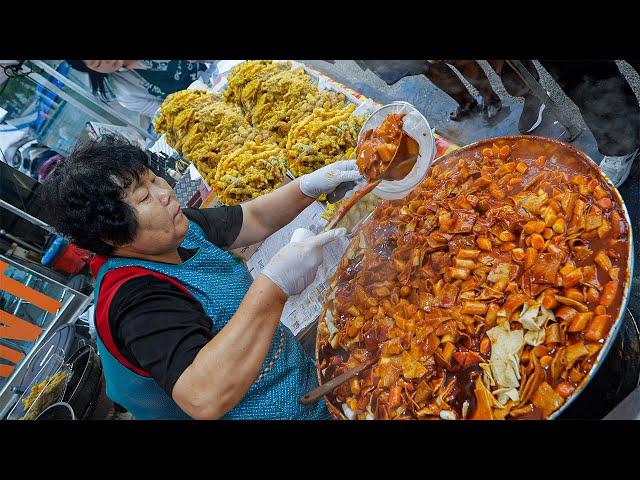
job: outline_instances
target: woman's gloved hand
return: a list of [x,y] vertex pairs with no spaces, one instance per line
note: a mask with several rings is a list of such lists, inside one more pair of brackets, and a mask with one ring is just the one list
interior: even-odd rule
[[339,228],[316,235],[308,229],[300,228],[295,230],[289,243],[280,249],[263,269],[262,274],[270,279],[288,296],[299,294],[312,282],[315,277],[318,267],[322,264],[323,256],[323,246],[328,243],[345,235],[347,229]]
[[304,175],[300,177],[300,190],[306,195],[314,198],[324,194],[332,192],[337,186],[344,182],[355,181],[362,177],[357,167],[355,160],[338,161],[319,169],[312,173]]

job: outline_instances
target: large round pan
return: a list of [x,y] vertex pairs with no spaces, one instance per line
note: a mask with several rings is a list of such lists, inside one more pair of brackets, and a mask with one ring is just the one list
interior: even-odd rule
[[[554,419],[561,415],[584,390],[595,375],[609,352],[623,322],[627,305],[630,297],[632,275],[634,264],[633,233],[631,229],[631,222],[627,208],[621,195],[613,184],[600,169],[596,163],[585,153],[573,146],[557,140],[544,137],[519,135],[496,137],[479,141],[452,151],[440,157],[433,162],[432,166],[444,162],[452,162],[463,156],[469,156],[487,147],[491,147],[494,142],[505,142],[525,140],[540,144],[554,145],[564,151],[565,154],[570,154],[582,161],[587,171],[583,172],[601,180],[607,184],[612,193],[613,199],[621,206],[628,229],[628,256],[626,260],[626,270],[623,278],[621,277],[622,294],[620,306],[603,346],[598,353],[591,369],[573,394],[561,407],[547,418]],[[345,414],[325,396],[326,405],[335,419],[346,419]],[[316,339],[316,362],[319,367],[320,333],[320,328]],[[319,368],[317,368],[318,381],[322,384],[322,376]],[[320,318],[320,322],[324,321],[324,309]]]

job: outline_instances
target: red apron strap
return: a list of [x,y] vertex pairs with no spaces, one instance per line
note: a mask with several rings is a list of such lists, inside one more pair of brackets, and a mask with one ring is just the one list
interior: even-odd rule
[[131,267],[125,267],[117,268],[105,274],[103,278],[95,309],[96,330],[102,341],[109,352],[123,365],[134,372],[145,377],[151,377],[148,372],[137,367],[130,362],[121,354],[116,345],[111,331],[109,319],[109,310],[112,301],[121,286],[128,281],[135,278],[143,276],[151,275],[161,280],[168,281],[180,290],[193,298],[193,295],[181,284],[176,279],[160,273],[140,267]]

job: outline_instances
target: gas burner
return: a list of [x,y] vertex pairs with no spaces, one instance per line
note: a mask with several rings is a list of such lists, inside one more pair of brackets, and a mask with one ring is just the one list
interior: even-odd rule
[[639,385],[640,373],[640,332],[631,312],[627,308],[621,328],[608,354],[600,368],[586,388],[558,418],[563,419],[601,419],[605,416]]

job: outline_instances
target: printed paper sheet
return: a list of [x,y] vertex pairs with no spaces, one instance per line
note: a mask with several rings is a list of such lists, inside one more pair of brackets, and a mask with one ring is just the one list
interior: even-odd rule
[[[349,239],[341,238],[325,246],[323,263],[320,267],[313,282],[299,295],[290,297],[285,305],[281,320],[295,335],[299,334],[317,318],[321,312],[324,295],[328,287],[327,279],[334,271],[348,245]],[[302,212],[289,224],[266,239],[246,262],[248,270],[254,278],[262,271],[264,267],[276,252],[289,241],[293,232],[297,228],[307,228],[318,234],[327,221],[319,216],[324,212],[324,207],[319,202],[315,202]]]

